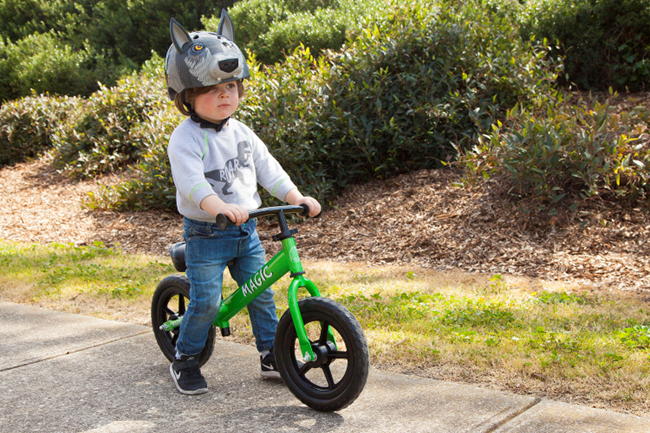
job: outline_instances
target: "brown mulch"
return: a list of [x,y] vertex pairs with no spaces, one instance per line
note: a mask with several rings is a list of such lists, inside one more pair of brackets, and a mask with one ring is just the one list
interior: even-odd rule
[[[460,176],[449,170],[425,170],[384,181],[350,187],[321,218],[309,220],[299,226],[298,243],[303,259],[364,262],[370,265],[386,264],[516,275],[585,284],[593,288],[614,289],[638,293],[650,292],[649,235],[650,219],[644,210],[609,207],[583,221],[577,219],[563,224],[550,218],[537,219],[517,211],[507,199],[493,194],[487,184],[463,190],[452,185]],[[182,218],[174,212],[91,212],[79,206],[86,193],[97,189],[96,181],[74,181],[54,171],[45,160],[20,164],[0,170],[0,239],[28,242],[72,242],[81,246],[100,240],[110,247],[118,243],[123,251],[166,254],[169,245],[181,240]],[[278,245],[269,240],[278,228],[261,220],[260,235],[269,253],[277,251]]]

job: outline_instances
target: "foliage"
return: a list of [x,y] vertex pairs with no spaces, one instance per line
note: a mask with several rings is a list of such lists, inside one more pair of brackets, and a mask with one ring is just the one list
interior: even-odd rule
[[27,96],[33,92],[38,93],[50,92],[56,94],[67,95],[88,94],[97,88],[97,81],[108,79],[118,71],[106,61],[101,52],[97,52],[91,47],[87,47],[77,50],[68,45],[62,44],[55,33],[49,32],[41,34],[35,33],[22,39],[15,43],[9,42],[4,43],[0,37],[0,99],[10,100],[20,96]]
[[[31,90],[56,94],[88,96],[99,88],[98,82],[111,87],[124,75],[140,68],[153,52],[162,57],[169,46],[168,21],[173,16],[188,29],[216,29],[221,7],[229,8],[236,25],[238,43],[256,55],[259,62],[269,64],[281,61],[302,43],[316,58],[326,49],[336,50],[368,29],[389,25],[387,12],[395,8],[393,0],[276,0],[224,0],[184,3],[173,0],[43,0],[0,0],[0,102],[31,94]],[[481,28],[486,15],[499,18],[513,31],[517,31],[525,41],[546,39],[557,45],[551,52],[555,62],[564,59],[566,73],[558,78],[583,88],[643,90],[650,80],[650,26],[650,0],[521,0],[476,0],[462,5],[454,0],[457,6],[482,11],[470,17]],[[435,4],[428,4],[428,9],[436,9]]]
[[630,348],[635,349],[650,349],[650,327],[645,325],[635,325],[635,326],[626,328],[621,331],[619,335],[620,341]]
[[466,146],[517,101],[527,102],[536,93],[546,92],[555,75],[542,55],[517,40],[503,21],[475,20],[480,11],[469,6],[457,9],[447,4],[435,8],[428,4],[416,2],[403,7],[395,6],[387,16],[383,27],[367,30],[342,50],[314,61],[308,49],[299,48],[282,64],[256,71],[247,102],[238,115],[257,132],[292,176],[298,177],[300,187],[322,198],[331,196],[350,183],[388,177],[419,168],[437,167],[452,157],[451,143]]
[[0,101],[28,95],[33,88],[37,93],[46,92],[70,95],[89,95],[98,89],[98,82],[113,86],[120,76],[138,69],[154,52],[163,57],[170,45],[169,30],[169,20],[172,16],[189,28],[197,28],[203,15],[219,12],[221,7],[231,7],[234,0],[208,1],[202,0],[186,3],[170,0],[106,0],[94,1],[48,0],[44,1],[0,0]]
[[610,87],[620,90],[634,90],[648,89],[650,79],[650,0],[528,0],[519,15],[520,31],[524,38],[537,37],[559,42],[559,46],[551,54],[565,58],[566,82],[575,83],[580,89],[598,89],[605,90]]
[[182,119],[171,105],[171,103],[160,107],[159,111],[152,114],[142,129],[143,134],[141,141],[147,149],[142,153],[138,162],[129,167],[127,175],[130,179],[114,185],[102,186],[96,193],[90,192],[84,204],[88,209],[94,209],[140,210],[154,208],[173,208],[175,204],[175,189],[171,177],[171,169],[166,151],[168,142],[173,129]]
[[[396,5],[385,13],[383,27],[367,30],[337,53],[332,52],[315,60],[307,47],[299,47],[281,64],[262,68],[253,54],[250,61],[253,78],[247,84],[247,96],[235,115],[258,134],[303,192],[327,201],[350,183],[388,177],[419,168],[437,167],[453,157],[452,142],[462,149],[470,144],[511,106],[518,102],[525,104],[536,95],[546,93],[555,76],[541,51],[519,42],[504,20],[477,19],[482,10],[472,6],[455,7],[453,3],[433,7],[423,0],[406,6]],[[141,208],[170,206],[173,188],[164,146],[171,130],[180,120],[166,99],[162,81],[162,60],[156,57],[141,75],[130,75],[111,88],[103,87],[90,97],[79,114],[59,127],[52,138],[56,149],[56,164],[75,177],[88,177],[132,165],[128,181],[119,186],[106,188],[89,199],[88,207]]]
[[68,122],[60,128],[53,141],[56,149],[55,164],[73,176],[80,177],[89,177],[126,167],[126,165],[138,161],[150,145],[148,138],[161,119],[155,118],[168,104],[166,93],[160,77],[162,73],[162,60],[158,58],[151,61],[142,74],[133,74],[119,81],[117,86],[110,88],[103,86],[88,99],[82,114],[77,117],[74,122]]
[[176,0],[101,0],[92,8],[93,18],[100,25],[94,25],[87,31],[87,37],[93,46],[109,51],[114,60],[127,60],[136,68],[150,58],[152,50],[158,55],[164,57],[171,43],[169,32],[169,21],[172,16],[189,31],[199,27],[201,17],[205,15],[219,14],[222,7],[231,7],[235,0],[197,0],[190,2],[180,2]]
[[56,132],[59,125],[65,122],[77,112],[81,105],[81,100],[77,98],[63,97],[52,97],[45,95],[27,97],[6,103],[0,107],[0,167],[24,161],[25,159],[37,157],[41,153],[51,148],[52,144],[52,137]]
[[[301,0],[286,0],[282,1],[264,0],[250,0],[237,3],[229,13],[236,24],[236,43],[243,49],[247,49],[254,53],[258,61],[264,64],[272,64],[284,59],[285,55],[290,55],[300,44],[309,48],[312,55],[317,56],[325,49],[339,49],[347,39],[351,39],[360,34],[363,29],[381,25],[385,9],[389,2],[385,0],[321,0],[312,2]],[[202,20],[207,30],[216,31],[219,21],[217,16]]]
[[533,293],[534,296],[530,299],[544,304],[572,304],[576,303],[581,304],[585,304],[586,300],[585,296],[581,295],[563,292],[543,292],[539,293]]
[[648,200],[650,189],[650,143],[647,138],[650,127],[650,112],[640,106],[629,112],[618,112],[606,103],[595,101],[565,103],[559,93],[556,99],[547,101],[536,109],[522,109],[517,106],[510,110],[504,123],[498,122],[490,133],[481,137],[480,144],[465,152],[460,161],[469,169],[468,177],[495,177],[510,188],[510,194],[531,199],[534,207],[547,210],[550,215],[556,214],[561,206],[574,210],[594,199],[623,199],[633,203]]

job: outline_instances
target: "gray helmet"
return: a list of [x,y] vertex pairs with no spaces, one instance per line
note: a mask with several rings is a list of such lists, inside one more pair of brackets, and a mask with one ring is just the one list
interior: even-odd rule
[[225,9],[222,9],[219,25],[216,33],[203,31],[189,33],[172,17],[170,21],[170,32],[172,43],[167,53],[165,61],[165,75],[170,99],[174,99],[177,93],[181,94],[186,89],[209,86],[251,77],[244,55],[234,42],[234,27],[231,19]]

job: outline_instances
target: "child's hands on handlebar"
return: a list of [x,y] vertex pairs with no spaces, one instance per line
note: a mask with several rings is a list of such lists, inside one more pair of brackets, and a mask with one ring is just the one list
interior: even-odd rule
[[[226,217],[225,223],[229,224],[233,223],[238,226],[244,224],[249,218],[249,212],[240,205],[223,202],[217,195],[210,195],[202,200],[200,207],[213,216],[220,218],[219,215],[222,215]],[[309,210],[309,214],[304,216],[315,217],[319,215],[322,209],[320,203],[315,199],[311,197],[304,197],[297,189],[293,189],[285,196],[285,201],[294,206],[307,206]]]

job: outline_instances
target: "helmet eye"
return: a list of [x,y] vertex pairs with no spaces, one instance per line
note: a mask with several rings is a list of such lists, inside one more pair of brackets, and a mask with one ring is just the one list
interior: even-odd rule
[[200,44],[196,44],[193,46],[193,50],[197,52],[203,51],[202,50],[206,47],[204,45]]

